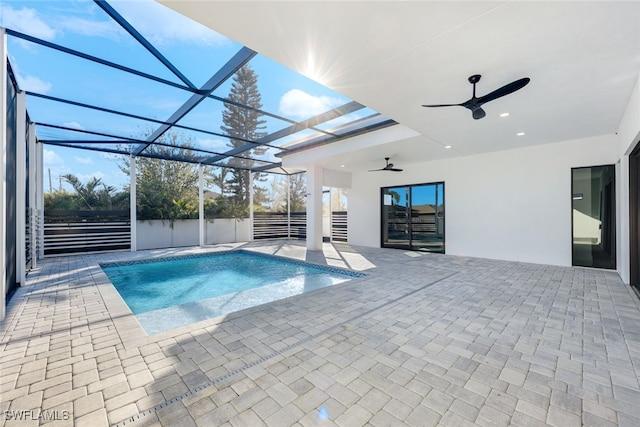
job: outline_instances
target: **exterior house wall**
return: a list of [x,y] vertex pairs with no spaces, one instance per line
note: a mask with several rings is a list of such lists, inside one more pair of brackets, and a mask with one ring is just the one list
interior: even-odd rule
[[620,177],[617,195],[619,218],[618,225],[618,235],[623,237],[617,240],[618,265],[618,272],[625,283],[630,283],[630,265],[629,261],[630,245],[629,239],[630,233],[629,223],[630,219],[629,212],[629,155],[640,140],[640,76],[631,95],[628,105],[620,123],[617,134],[618,140],[618,153],[620,161],[616,169],[616,174]]
[[560,265],[571,265],[571,168],[616,163],[618,159],[616,135],[603,136],[423,163],[402,165],[404,173],[379,172],[373,173],[354,173],[352,179],[353,189],[349,195],[349,244],[380,247],[380,188],[385,186],[445,181],[445,237],[447,254]]

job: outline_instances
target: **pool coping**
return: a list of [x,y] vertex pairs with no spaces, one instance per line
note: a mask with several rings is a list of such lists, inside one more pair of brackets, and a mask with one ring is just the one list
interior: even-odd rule
[[278,255],[268,254],[256,251],[244,249],[231,249],[231,250],[204,252],[193,254],[176,255],[164,257],[142,258],[133,260],[121,261],[109,261],[98,263],[99,267],[111,267],[153,263],[185,259],[200,258],[215,256],[219,256],[232,253],[241,253],[250,254],[255,256],[280,260],[285,260],[289,263],[314,267],[323,270],[330,272],[334,272],[347,275],[355,278],[364,277],[366,273],[340,267],[325,265],[296,259]]
[[90,267],[97,288],[102,297],[108,313],[123,344],[126,349],[140,346],[149,343],[178,336],[193,330],[215,326],[225,321],[264,309],[265,305],[285,302],[292,298],[297,298],[331,290],[335,285],[321,288],[275,300],[229,313],[213,317],[153,334],[148,334],[103,270],[102,266],[128,265],[158,262],[169,260],[212,256],[234,252],[243,252],[262,257],[283,260],[296,264],[312,266],[330,272],[337,272],[351,276],[350,279],[337,285],[347,286],[359,283],[369,278],[369,274],[354,270],[295,259],[284,256],[269,254],[248,249],[233,249],[229,250],[214,250],[193,254],[176,255],[165,257],[142,258],[128,261],[115,261],[99,262]]

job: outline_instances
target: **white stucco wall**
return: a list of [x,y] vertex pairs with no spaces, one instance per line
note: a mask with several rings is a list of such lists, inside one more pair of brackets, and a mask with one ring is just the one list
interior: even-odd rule
[[251,222],[248,218],[241,220],[222,218],[218,218],[211,221],[205,221],[205,231],[206,235],[205,240],[205,244],[212,244],[251,241],[251,233],[250,226]]
[[604,136],[431,162],[403,166],[404,173],[379,172],[373,173],[364,172],[352,174],[352,190],[349,195],[349,244],[380,247],[380,187],[387,186],[445,181],[446,254],[562,265],[571,265],[571,168],[617,163],[617,140],[615,135]]
[[628,105],[619,125],[617,133],[618,145],[618,154],[621,159],[616,170],[620,184],[616,195],[618,202],[617,208],[618,212],[618,235],[622,237],[617,240],[618,267],[618,271],[622,279],[625,283],[629,283],[630,279],[630,261],[629,257],[630,249],[629,234],[630,236],[629,219],[629,155],[640,140],[640,76],[631,95]]
[[[199,246],[199,222],[196,218],[191,220],[176,220],[171,228],[169,221],[154,220],[150,221],[137,221],[137,250],[191,246]],[[205,244],[212,244],[250,241],[250,219],[241,220],[229,219],[217,219],[205,222]]]
[[340,188],[351,188],[351,173],[344,172],[340,171],[328,170],[324,170],[323,177],[323,186],[329,187]]
[[154,220],[152,221],[137,221],[137,249],[139,250],[188,246],[197,246],[199,243],[198,220],[178,220],[173,223],[173,228],[168,221]]
[[640,137],[640,76],[631,95],[625,112],[622,118],[617,132],[618,140],[619,155],[628,155],[634,148]]

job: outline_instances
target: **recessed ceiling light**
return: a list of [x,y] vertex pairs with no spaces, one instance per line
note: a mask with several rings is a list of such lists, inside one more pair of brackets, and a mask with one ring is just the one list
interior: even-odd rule
[[506,112],[504,113],[502,113],[498,116],[502,117],[506,117],[510,115],[510,113]]
[[340,165],[341,168],[344,168],[346,166],[344,165]]
[[448,145],[443,148],[448,149],[452,148],[452,146],[450,145]]
[[520,136],[521,136],[525,135],[525,132],[520,132],[515,135]]

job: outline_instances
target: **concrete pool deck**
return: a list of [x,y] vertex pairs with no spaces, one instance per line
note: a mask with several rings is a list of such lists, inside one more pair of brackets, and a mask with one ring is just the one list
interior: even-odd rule
[[[87,425],[271,426],[524,425],[580,426],[640,425],[640,301],[615,272],[378,249],[325,244],[322,252],[307,252],[302,241],[271,241],[206,247],[46,258],[11,299],[0,335],[0,402],[2,425]],[[97,265],[101,262],[229,249],[237,247],[366,272],[367,277],[149,336],[145,334]]]

